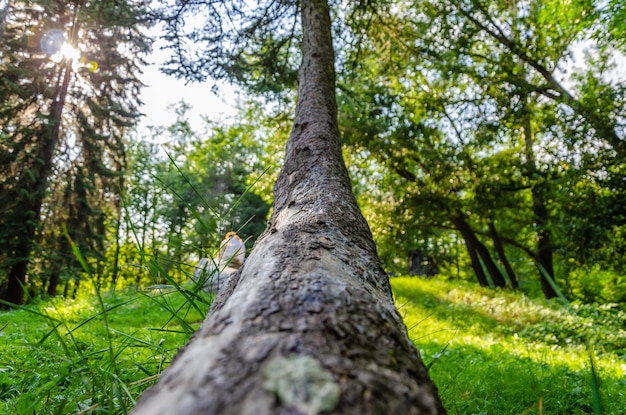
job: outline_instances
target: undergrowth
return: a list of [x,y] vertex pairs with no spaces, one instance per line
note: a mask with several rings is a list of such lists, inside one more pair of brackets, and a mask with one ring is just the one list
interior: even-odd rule
[[128,290],[121,293],[101,295],[102,303],[95,296],[81,300],[53,299],[39,304],[0,314],[0,409],[0,413],[17,415],[87,413],[126,414],[144,389],[155,382],[162,370],[169,364],[179,347],[186,343],[202,321],[210,300],[169,289],[155,288],[145,291]]
[[[450,414],[587,414],[622,415],[626,406],[626,315],[615,308],[579,305],[568,308],[559,303],[527,298],[521,294],[483,289],[473,284],[414,278],[392,278],[396,302],[412,338],[418,348]],[[0,314],[0,413],[21,415],[46,414],[126,414],[144,390],[152,384],[201,322],[211,298],[156,286],[151,290],[129,290],[101,295],[102,303],[95,296],[81,300],[54,299]],[[598,393],[600,407],[595,407],[594,390]]]
[[473,284],[414,278],[393,278],[392,282],[396,303],[409,330],[409,335],[417,346],[450,414],[590,414],[623,415],[626,410],[626,313],[615,308],[584,305],[565,306],[554,300],[531,299],[521,294],[504,291],[484,289]]

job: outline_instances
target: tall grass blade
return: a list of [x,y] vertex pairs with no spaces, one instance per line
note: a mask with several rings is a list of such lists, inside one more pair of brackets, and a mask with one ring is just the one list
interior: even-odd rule
[[587,348],[588,352],[589,362],[591,370],[591,384],[593,415],[602,415],[604,414],[601,397],[600,386],[601,381],[599,376],[597,372],[593,354],[592,349],[588,346]]
[[560,301],[567,306],[570,307],[570,302],[561,291],[553,278],[541,263],[537,263],[539,269],[543,277],[546,279],[557,295]]

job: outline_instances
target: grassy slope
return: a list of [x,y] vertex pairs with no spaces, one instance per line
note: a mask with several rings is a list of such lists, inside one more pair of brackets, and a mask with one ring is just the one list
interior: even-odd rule
[[473,284],[413,278],[393,278],[392,282],[397,304],[409,329],[409,334],[421,352],[426,365],[431,365],[430,374],[439,388],[446,407],[451,414],[594,414],[594,404],[589,350],[591,350],[602,383],[600,389],[604,414],[626,414],[626,315],[613,310],[603,310],[589,306],[567,309],[558,303],[531,299],[515,293],[482,289]]
[[[605,414],[622,415],[626,406],[626,316],[585,306],[576,310],[577,317],[558,304],[532,300],[516,294],[481,289],[472,284],[413,278],[394,278],[392,282],[398,306],[403,314],[411,336],[420,350],[433,378],[437,384],[450,414],[593,414],[593,405],[589,359],[585,341],[593,346],[593,356],[602,381],[601,390]],[[52,301],[24,310],[0,313],[0,414],[99,413],[122,413],[170,360],[176,349],[186,341],[202,319],[206,304],[200,303],[199,310],[192,307],[180,293],[152,296],[130,291],[121,295],[105,297],[106,323],[96,298],[86,301]],[[180,319],[171,317],[176,311]]]

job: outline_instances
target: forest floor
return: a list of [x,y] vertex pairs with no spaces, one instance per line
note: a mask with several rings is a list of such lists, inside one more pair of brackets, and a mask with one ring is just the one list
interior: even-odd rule
[[[450,414],[591,414],[622,415],[626,413],[626,313],[612,306],[564,305],[558,302],[527,298],[520,293],[483,289],[471,283],[434,279],[398,277],[392,279],[396,303],[406,323],[410,336],[418,348]],[[49,414],[126,413],[143,390],[153,383],[181,345],[185,343],[201,322],[210,302],[209,297],[171,291],[158,286],[144,291],[129,290],[76,300],[52,299],[9,312],[0,312],[0,414]]]
[[519,293],[481,288],[471,283],[410,278],[393,278],[392,282],[396,303],[405,321],[411,338],[419,349],[431,376],[438,387],[448,414],[601,414],[626,415],[626,314],[613,306],[565,305],[555,300],[531,299]]

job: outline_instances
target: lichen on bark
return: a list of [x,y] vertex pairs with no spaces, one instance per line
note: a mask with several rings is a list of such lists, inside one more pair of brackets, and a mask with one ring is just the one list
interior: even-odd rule
[[315,359],[309,356],[295,356],[291,357],[280,357],[270,361],[264,370],[264,388],[277,396],[283,405],[296,409],[306,415],[314,415],[334,409],[339,400],[340,388],[334,380],[332,374],[327,370]]

